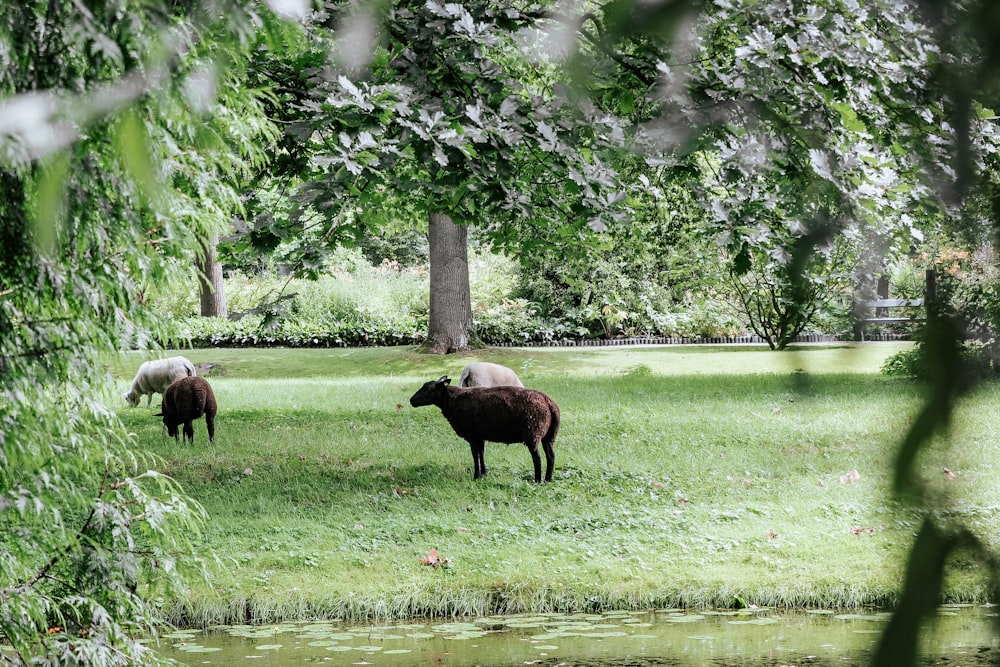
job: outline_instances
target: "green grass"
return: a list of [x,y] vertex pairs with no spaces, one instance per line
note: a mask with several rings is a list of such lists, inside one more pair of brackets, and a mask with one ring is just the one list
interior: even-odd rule
[[[865,344],[857,346],[810,346],[785,355],[747,346],[491,350],[469,355],[430,358],[407,349],[298,350],[268,349],[202,349],[183,352],[196,363],[220,363],[210,376],[220,407],[214,448],[208,445],[203,420],[195,425],[195,446],[176,446],[146,406],[119,411],[136,436],[135,448],[161,456],[164,471],[179,480],[210,516],[199,542],[210,559],[210,582],[194,581],[184,598],[165,602],[176,623],[261,622],[322,616],[352,619],[573,609],[730,606],[737,597],[752,604],[836,607],[891,603],[897,596],[905,557],[919,520],[915,511],[892,502],[888,485],[895,448],[921,398],[917,385],[877,374],[881,361],[903,345]],[[532,484],[530,459],[523,446],[487,444],[488,477],[474,483],[470,451],[434,407],[412,409],[407,400],[423,381],[458,372],[471,359],[490,359],[516,368],[527,385],[551,394],[563,411],[554,482]],[[989,385],[967,400],[956,418],[950,447],[928,453],[920,465],[949,498],[950,509],[995,548],[1000,529],[1000,479],[995,466],[1000,451],[1000,390]],[[956,563],[948,583],[947,597],[957,601],[986,600],[987,587],[974,566]],[[122,392],[144,355],[134,354],[108,365]],[[434,547],[450,564],[439,569],[419,563]],[[958,479],[944,480],[946,466]]]

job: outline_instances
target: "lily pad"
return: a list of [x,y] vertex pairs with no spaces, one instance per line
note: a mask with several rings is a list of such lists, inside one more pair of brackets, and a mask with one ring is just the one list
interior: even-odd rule
[[383,651],[383,655],[405,654],[412,652],[410,649],[394,649],[390,650]]
[[265,651],[272,650],[276,650],[281,648],[284,646],[281,644],[264,644],[254,647],[258,650]]
[[456,633],[472,631],[481,631],[481,626],[471,623],[455,622],[436,625],[431,628],[434,632],[443,633]]
[[443,639],[450,640],[462,640],[477,639],[487,635],[488,634],[484,631],[475,632],[469,631],[446,636]]
[[833,617],[840,620],[865,621],[877,621],[882,619],[878,616],[874,615],[854,614],[838,614]]
[[298,631],[307,633],[310,632],[333,632],[336,626],[332,623],[311,623],[300,628]]
[[517,616],[511,617],[505,620],[503,624],[514,627],[522,627],[518,624],[525,623],[544,623],[550,621],[551,619],[547,617],[536,615],[531,616]]

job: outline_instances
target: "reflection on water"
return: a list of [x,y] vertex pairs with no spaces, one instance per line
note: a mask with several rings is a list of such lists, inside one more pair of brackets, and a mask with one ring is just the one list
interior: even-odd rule
[[[648,612],[612,612],[597,614],[538,614],[363,626],[326,622],[284,623],[272,626],[223,626],[170,633],[160,638],[161,652],[189,665],[275,667],[312,663],[390,667],[439,664],[443,667],[509,665],[622,667],[714,665],[864,665],[889,615],[877,613],[839,613],[827,610],[801,611],[754,610],[724,611],[657,610]],[[985,665],[998,656],[994,611],[988,607],[954,606],[942,608],[923,634],[923,656],[927,664]]]

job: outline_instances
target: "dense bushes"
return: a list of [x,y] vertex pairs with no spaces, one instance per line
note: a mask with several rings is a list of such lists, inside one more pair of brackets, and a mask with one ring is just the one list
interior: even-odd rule
[[[427,332],[428,275],[424,266],[406,267],[391,259],[373,267],[360,250],[340,250],[331,258],[326,271],[317,281],[288,278],[277,268],[256,273],[230,272],[225,283],[232,319],[199,318],[195,285],[160,286],[146,297],[151,308],[170,315],[174,325],[168,339],[159,341],[167,345],[334,347],[420,344]],[[697,289],[697,276],[649,279],[617,273],[611,262],[596,262],[586,280],[571,277],[560,266],[534,273],[511,259],[486,253],[473,253],[469,264],[476,336],[486,345],[636,337],[705,339],[747,336],[749,327],[727,291],[727,283],[703,274],[704,285]],[[894,296],[922,296],[923,265],[940,265],[940,292],[964,312],[968,335],[981,341],[976,355],[988,360],[994,348],[1000,311],[992,269],[984,255],[944,253],[933,263],[924,256],[898,266],[892,277]],[[816,313],[805,333],[851,336],[847,297],[829,299]],[[887,372],[916,376],[916,360],[892,359]]]
[[[924,267],[932,268],[936,275],[936,306],[955,320],[960,329],[959,334],[964,340],[960,353],[961,373],[967,380],[972,381],[996,376],[1000,367],[1000,273],[997,266],[997,253],[992,247],[987,246],[974,251],[960,250],[950,246],[936,247],[929,244],[917,256],[908,261],[900,263],[893,271],[892,281],[898,295],[911,298],[924,295]],[[882,368],[884,374],[926,379],[928,373],[925,349],[922,342],[912,350],[899,353],[887,359]]]
[[[373,267],[359,250],[339,250],[330,261],[326,275],[315,281],[282,277],[277,269],[256,273],[230,272],[225,281],[231,319],[200,318],[194,285],[161,286],[147,297],[149,306],[169,315],[175,324],[168,340],[160,341],[166,345],[331,347],[415,344],[423,341],[427,328],[428,276],[424,267],[405,267],[390,259]],[[707,289],[696,298],[690,292],[677,299],[653,282],[620,284],[601,296],[592,288],[584,306],[574,305],[572,299],[531,299],[524,297],[523,276],[513,260],[490,254],[475,254],[469,262],[476,334],[487,345],[633,336],[690,337],[738,336],[746,332],[724,299]],[[593,287],[612,289],[607,276]]]

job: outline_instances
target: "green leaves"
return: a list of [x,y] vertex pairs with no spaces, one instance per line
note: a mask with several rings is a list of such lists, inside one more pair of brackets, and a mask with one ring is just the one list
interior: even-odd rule
[[[367,213],[384,207],[385,198],[403,192],[409,201],[409,209],[421,216],[442,208],[461,221],[494,223],[494,240],[513,248],[526,241],[517,226],[521,218],[544,221],[553,226],[602,226],[618,218],[623,205],[614,171],[602,158],[608,148],[619,145],[623,129],[614,118],[569,105],[554,92],[559,83],[555,70],[533,66],[520,52],[518,42],[539,24],[543,9],[477,1],[389,7],[381,19],[389,60],[375,59],[366,79],[344,70],[315,81],[322,104],[308,102],[299,107],[311,151],[319,168],[295,195],[303,212],[313,207],[343,220],[336,212],[360,208],[349,225],[382,224],[380,216]],[[294,212],[287,224],[298,230],[304,215]],[[330,39],[330,35],[319,33],[317,39]]]
[[[198,235],[228,222],[240,203],[231,182],[259,160],[258,145],[274,136],[255,101],[223,78],[217,99],[202,98],[195,109],[185,83],[221,52],[237,53],[247,14],[233,4],[212,19],[197,12],[173,14],[162,2],[109,1],[88,3],[86,13],[72,2],[18,3],[0,17],[0,53],[17,53],[15,66],[0,69],[0,178],[5,196],[0,199],[0,434],[0,635],[18,663],[151,664],[158,658],[140,642],[162,622],[152,601],[176,588],[199,567],[190,544],[204,516],[171,480],[149,470],[154,463],[132,454],[131,435],[106,404],[108,376],[99,370],[109,355],[125,347],[148,345],[160,322],[144,301],[147,280],[183,281],[177,258],[186,266]],[[178,30],[159,32],[168,22]]]

